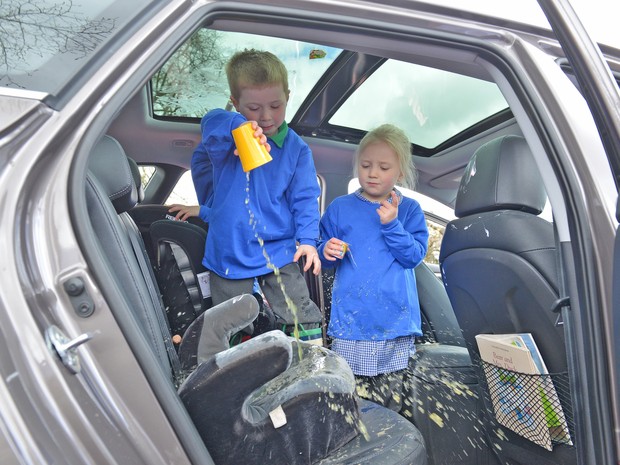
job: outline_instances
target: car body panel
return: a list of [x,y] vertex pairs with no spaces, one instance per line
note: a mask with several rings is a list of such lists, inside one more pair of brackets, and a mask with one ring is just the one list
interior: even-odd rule
[[[540,4],[548,18],[574,70],[577,80],[594,117],[599,133],[616,180],[616,191],[620,172],[620,93],[611,72],[599,50],[587,34],[574,11],[568,2],[550,2],[541,0]],[[614,341],[616,334],[613,329],[618,309],[617,305],[612,304],[602,308],[600,318],[582,322],[580,335],[586,346],[598,349],[585,352],[590,355],[590,359],[579,357],[579,351],[575,347],[573,356],[578,365],[580,373],[586,373],[582,378],[582,389],[589,391],[587,396],[610,416],[603,415],[587,429],[589,434],[600,439],[596,447],[590,451],[585,448],[580,451],[585,461],[595,463],[611,461],[617,458],[620,447],[620,432],[616,427],[614,436],[608,437],[603,432],[613,430],[620,417],[620,393],[618,389],[618,358],[620,354]],[[608,390],[601,386],[594,390],[583,379],[595,378],[600,379],[606,377],[608,372],[610,381]],[[611,289],[608,295],[612,295],[620,282],[618,275],[619,265],[616,258],[613,265]],[[597,338],[587,337],[594,332],[605,335],[606,340],[602,346],[596,347],[600,342]],[[615,249],[618,249],[618,239],[616,235]],[[618,252],[611,252],[615,258]],[[589,440],[583,443],[590,444]]]
[[[100,135],[111,129],[131,156],[144,144],[161,145],[167,138],[132,143],[132,133],[123,131],[121,118],[109,126],[125,103],[133,98],[148,106],[142,89],[151,75],[198,24],[312,40],[319,36],[331,44],[397,58],[437,63],[496,79],[514,110],[516,124],[536,151],[540,170],[544,173],[567,269],[567,294],[576,297],[564,315],[573,336],[573,364],[590,376],[574,380],[584,409],[578,413],[581,463],[613,464],[618,462],[618,438],[605,434],[618,429],[617,407],[610,403],[619,393],[605,390],[607,375],[617,381],[617,354],[608,349],[613,338],[612,257],[617,224],[614,216],[616,196],[612,173],[594,122],[582,98],[556,66],[549,47],[541,47],[532,27],[522,36],[512,32],[518,25],[476,23],[477,17],[441,16],[451,11],[415,2],[369,2],[267,1],[260,4],[240,1],[174,1],[161,5],[120,44],[97,63],[99,72],[82,75],[63,89],[67,92],[50,99],[42,94],[11,90],[0,99],[2,134],[0,145],[0,208],[3,220],[0,237],[4,244],[16,244],[6,251],[0,273],[1,370],[2,428],[6,442],[0,445],[0,456],[16,463],[211,463],[208,455],[170,385],[165,384],[154,357],[138,338],[132,338],[131,322],[120,321],[119,310],[126,304],[109,278],[112,272],[98,259],[100,252],[83,220],[89,216],[82,193],[88,153]],[[453,192],[474,145],[515,128],[508,124],[439,156],[447,166],[459,166],[455,172],[436,177],[430,160],[416,159],[429,193],[439,196],[431,187]],[[93,338],[77,350],[83,368],[77,376],[66,370],[45,342],[45,330],[56,324],[70,339],[89,333]],[[318,157],[317,169],[333,179],[350,178],[349,147],[305,135]],[[81,278],[96,310],[88,319],[79,315],[64,288],[67,279]],[[195,127],[188,124],[179,129],[178,138],[197,141]],[[320,154],[341,148],[343,157],[330,166]],[[158,121],[144,121],[144,126],[160,127]],[[342,192],[329,193],[327,202]]]

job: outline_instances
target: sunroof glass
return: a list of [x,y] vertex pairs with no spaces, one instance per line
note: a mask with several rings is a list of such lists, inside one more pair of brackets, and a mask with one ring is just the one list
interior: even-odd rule
[[351,95],[330,120],[330,124],[363,130],[367,130],[384,123],[393,123],[402,128],[408,135],[412,143],[429,148],[434,148],[446,140],[482,120],[508,107],[507,103],[495,83],[437,69],[389,59]]

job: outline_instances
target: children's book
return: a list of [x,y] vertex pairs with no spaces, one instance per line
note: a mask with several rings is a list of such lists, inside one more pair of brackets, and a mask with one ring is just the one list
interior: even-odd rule
[[481,358],[487,364],[483,364],[495,415],[499,423],[548,450],[552,450],[553,443],[572,444],[565,416],[554,385],[532,336],[530,333],[496,335],[492,334],[478,334],[476,338]]

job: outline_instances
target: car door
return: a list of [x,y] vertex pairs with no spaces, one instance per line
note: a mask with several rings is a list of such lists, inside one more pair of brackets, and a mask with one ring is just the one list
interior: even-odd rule
[[[618,436],[619,404],[618,377],[620,362],[620,341],[614,336],[620,329],[620,237],[616,234],[613,258],[612,298],[611,313],[602,312],[598,315],[590,315],[579,319],[581,328],[572,328],[570,332],[577,333],[584,346],[590,348],[585,356],[573,355],[573,361],[579,365],[578,370],[585,375],[580,384],[592,401],[583,414],[582,430],[577,433],[581,444],[582,463],[617,463],[620,456]],[[599,48],[590,38],[568,1],[558,0],[539,0],[540,5],[548,19],[567,57],[578,84],[594,118],[615,179],[616,190],[620,185],[620,94],[611,72]],[[591,410],[598,407],[600,414],[593,415]],[[615,219],[620,219],[619,211],[617,207]],[[588,383],[593,379],[604,382]],[[609,435],[609,431],[616,431],[615,435]]]

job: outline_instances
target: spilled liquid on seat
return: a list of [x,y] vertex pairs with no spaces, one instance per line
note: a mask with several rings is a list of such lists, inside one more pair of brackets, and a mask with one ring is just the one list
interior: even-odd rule
[[[285,299],[288,308],[290,309],[294,319],[293,330],[293,336],[298,343],[296,343],[299,361],[301,362],[303,358],[303,351],[300,343],[299,330],[299,323],[297,309],[298,308],[286,292],[285,287],[280,276],[278,267],[273,264],[264,246],[264,239],[258,234],[257,227],[257,221],[250,207],[250,199],[249,195],[250,189],[250,172],[246,172],[246,193],[245,204],[247,208],[249,216],[249,223],[254,231],[254,235],[261,246],[268,268],[272,269]],[[358,428],[363,437],[367,440],[371,439],[368,432],[360,417],[358,420]],[[329,408],[335,411],[341,410],[341,406],[336,403],[329,402]],[[350,423],[354,420],[347,416],[346,421]]]

